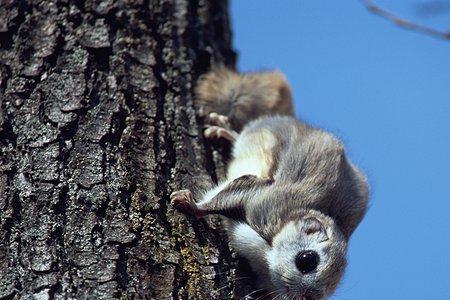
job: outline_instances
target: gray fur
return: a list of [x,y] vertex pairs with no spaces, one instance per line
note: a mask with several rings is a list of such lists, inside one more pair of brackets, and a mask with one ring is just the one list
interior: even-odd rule
[[[238,253],[248,259],[258,274],[260,286],[270,291],[280,290],[290,299],[310,300],[321,299],[331,294],[338,284],[345,268],[347,243],[351,235],[361,221],[367,209],[368,189],[364,176],[346,157],[342,143],[329,133],[303,123],[288,115],[292,113],[292,107],[289,88],[282,75],[268,72],[241,75],[220,67],[202,77],[197,87],[200,104],[207,114],[213,112],[215,102],[219,113],[225,115],[222,119],[231,121],[232,129],[239,130],[245,124],[237,139],[228,139],[234,143],[233,158],[229,165],[228,180],[205,194],[203,201],[196,203],[184,192],[174,194],[171,202],[181,210],[200,216],[207,214],[219,214],[227,217],[225,223],[232,244]],[[320,256],[320,263],[314,272],[303,274],[296,268],[295,256],[303,251],[314,251]],[[264,168],[258,174],[258,161]],[[240,172],[245,172],[248,167],[249,173],[239,177]],[[222,128],[234,136],[231,128]],[[233,119],[242,114],[238,121]]]
[[252,221],[263,220],[265,215],[275,215],[283,218],[287,212],[297,209],[315,209],[333,218],[344,235],[348,239],[365,214],[367,206],[368,191],[367,184],[363,176],[346,158],[342,144],[330,134],[302,123],[291,117],[273,116],[275,117],[263,117],[250,123],[241,134],[245,135],[260,130],[269,130],[277,137],[277,145],[273,150],[273,155],[276,159],[273,175],[274,184],[264,191],[260,197],[267,200],[257,199],[256,204],[251,201],[247,203],[246,211],[255,212],[249,217]]

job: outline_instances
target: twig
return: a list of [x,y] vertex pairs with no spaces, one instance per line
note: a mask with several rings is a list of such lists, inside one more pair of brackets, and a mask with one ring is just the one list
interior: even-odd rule
[[450,31],[442,31],[429,27],[411,22],[407,20],[403,19],[388,11],[380,7],[370,0],[359,0],[364,4],[368,10],[374,14],[382,17],[390,21],[396,25],[405,29],[422,33],[435,37],[440,38],[446,40],[450,40]]

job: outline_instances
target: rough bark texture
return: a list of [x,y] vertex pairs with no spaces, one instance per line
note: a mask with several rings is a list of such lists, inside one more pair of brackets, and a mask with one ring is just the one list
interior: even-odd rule
[[192,186],[194,177],[218,177],[220,157],[201,137],[201,124],[196,120],[192,92],[196,78],[208,69],[212,62],[234,64],[226,2],[213,0],[131,0],[75,1],[65,0],[29,1],[0,0],[0,226],[0,299],[110,299],[115,298],[138,299],[216,299],[239,298],[244,288],[236,288],[233,279],[234,259],[217,227],[217,220],[195,221],[175,212],[168,204],[170,193],[174,190]]

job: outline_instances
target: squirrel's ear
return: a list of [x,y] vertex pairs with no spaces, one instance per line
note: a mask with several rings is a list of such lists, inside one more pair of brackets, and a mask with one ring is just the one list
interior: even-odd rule
[[302,221],[302,232],[308,236],[311,235],[316,235],[319,237],[320,241],[324,241],[329,239],[327,232],[323,223],[319,218],[312,216],[305,216],[305,217]]

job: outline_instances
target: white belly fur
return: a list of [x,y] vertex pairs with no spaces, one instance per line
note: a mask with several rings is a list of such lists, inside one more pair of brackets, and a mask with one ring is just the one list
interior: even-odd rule
[[254,175],[261,178],[268,178],[270,169],[273,163],[273,156],[272,152],[276,142],[276,137],[271,132],[266,129],[263,129],[239,136],[234,145],[233,152],[233,158],[228,168],[227,179],[232,180],[244,175]]
[[233,153],[233,158],[229,165],[227,175],[227,179],[214,188],[206,192],[203,196],[199,204],[205,203],[209,201],[228,185],[232,181],[237,178],[244,175],[254,175],[260,178],[268,178],[270,169],[273,163],[273,159],[272,150],[276,143],[276,138],[271,132],[265,129],[262,129],[248,134],[240,135],[234,144]]

